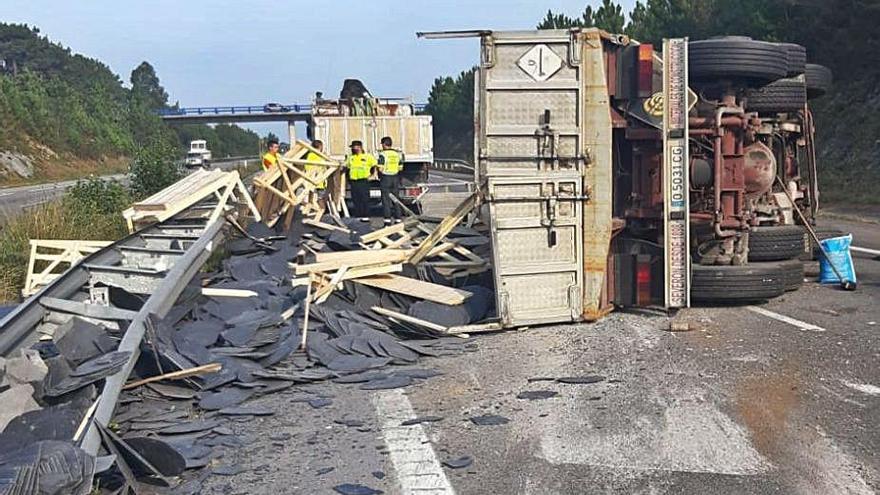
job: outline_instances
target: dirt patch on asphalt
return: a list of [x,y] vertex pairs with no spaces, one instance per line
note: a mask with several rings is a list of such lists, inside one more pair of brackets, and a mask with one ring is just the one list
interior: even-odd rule
[[776,369],[770,370],[763,375],[749,377],[738,385],[735,392],[735,400],[736,410],[743,423],[752,432],[752,441],[756,449],[766,456],[771,457],[779,453],[785,442],[784,438],[789,429],[792,415],[801,403],[801,380],[799,367],[791,363],[786,363]]

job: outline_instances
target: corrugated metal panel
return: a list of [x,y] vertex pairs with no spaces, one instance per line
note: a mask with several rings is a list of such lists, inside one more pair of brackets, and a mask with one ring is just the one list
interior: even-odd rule
[[559,174],[555,176],[531,177],[489,177],[488,192],[492,232],[493,259],[500,314],[505,324],[513,326],[568,321],[579,318],[582,307],[581,287],[582,245],[581,220],[582,208],[580,175]]
[[349,152],[349,146],[352,140],[362,140],[366,152],[376,154],[380,148],[380,139],[385,136],[391,137],[394,143],[394,147],[403,151],[408,162],[433,162],[433,137],[431,116],[418,116],[336,117],[315,117],[313,124],[314,138],[322,140],[325,144],[325,152],[335,159],[343,159]]

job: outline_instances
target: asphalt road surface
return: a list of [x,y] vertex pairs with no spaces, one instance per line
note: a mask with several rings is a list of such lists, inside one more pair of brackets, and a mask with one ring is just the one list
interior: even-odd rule
[[[445,373],[405,389],[369,392],[350,385],[326,383],[297,387],[261,400],[276,415],[240,423],[236,428],[249,444],[222,461],[239,463],[247,470],[235,476],[207,478],[203,493],[221,494],[333,493],[332,486],[355,482],[387,493],[452,494],[717,493],[869,494],[880,489],[880,335],[880,259],[855,254],[860,287],[854,293],[815,283],[816,263],[808,265],[809,280],[801,290],[756,307],[695,307],[678,315],[692,323],[692,331],[671,333],[664,313],[646,311],[616,312],[597,323],[541,327],[473,337],[477,352],[426,359],[419,364]],[[880,224],[830,219],[854,233],[857,245],[880,249]],[[603,380],[588,384],[562,384],[541,378],[598,375]],[[495,426],[476,426],[469,418],[487,414],[504,416],[510,422]],[[329,396],[334,403],[318,410],[295,400],[302,397]],[[442,463],[465,455],[474,459],[469,466],[453,470]],[[443,419],[414,426],[401,426],[402,420],[429,415]],[[557,395],[541,400],[519,399],[518,393],[553,391]]]
[[[11,218],[18,215],[24,210],[33,206],[60,198],[67,189],[76,184],[77,180],[70,180],[53,183],[4,188],[0,188],[0,225],[4,224]],[[230,161],[216,161],[211,166],[225,170],[234,168],[240,164],[242,160],[234,160]],[[128,174],[105,175],[102,178],[120,181],[123,185],[128,183]]]

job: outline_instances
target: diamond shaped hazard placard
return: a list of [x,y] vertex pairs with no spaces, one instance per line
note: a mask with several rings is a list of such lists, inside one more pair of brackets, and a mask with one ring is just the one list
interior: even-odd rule
[[562,59],[545,44],[540,44],[534,46],[529,50],[518,60],[517,65],[525,72],[535,80],[540,82],[548,79],[560,69],[562,65]]

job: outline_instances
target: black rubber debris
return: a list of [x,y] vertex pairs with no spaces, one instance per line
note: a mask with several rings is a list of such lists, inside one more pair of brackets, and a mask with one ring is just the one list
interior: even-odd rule
[[555,380],[560,383],[571,384],[588,384],[597,383],[605,380],[605,377],[600,375],[587,375],[583,376],[560,377]]
[[459,469],[464,468],[470,466],[473,462],[473,458],[470,456],[462,456],[457,458],[444,460],[442,464],[452,469]]
[[347,484],[338,485],[333,487],[334,491],[342,495],[376,495],[383,494],[383,491],[371,488],[364,485],[356,484]]
[[490,426],[503,425],[509,423],[510,420],[508,418],[498,415],[482,415],[469,418],[472,423],[479,426]]
[[532,391],[524,391],[517,395],[517,399],[534,400],[542,400],[551,398],[557,396],[559,392],[547,390],[534,390]]
[[438,422],[444,419],[444,417],[438,416],[422,416],[403,421],[400,426],[410,426],[425,423],[434,422]]

